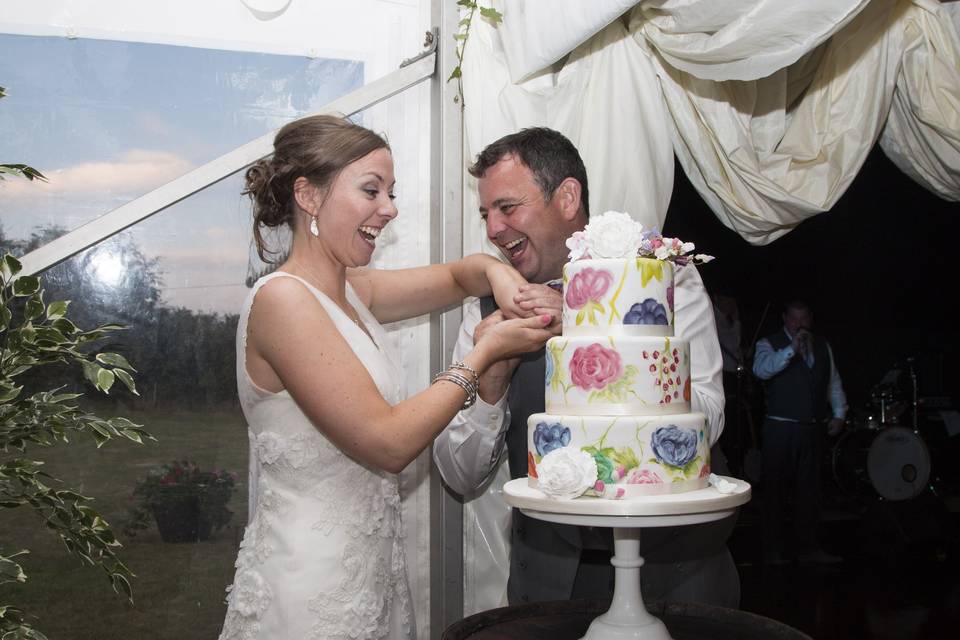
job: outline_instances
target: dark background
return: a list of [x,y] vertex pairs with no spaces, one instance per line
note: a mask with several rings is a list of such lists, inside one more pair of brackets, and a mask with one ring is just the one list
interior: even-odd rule
[[943,200],[910,180],[876,146],[845,194],[830,211],[812,217],[781,238],[765,246],[752,246],[716,218],[677,165],[674,191],[663,234],[696,243],[697,251],[715,256],[716,260],[698,268],[709,291],[733,296],[738,303],[745,346],[749,346],[755,334],[762,338],[780,329],[783,303],[792,298],[806,299],[814,313],[814,332],[823,334],[830,341],[853,415],[866,411],[873,391],[886,372],[909,357],[915,358],[920,394],[931,406],[948,401],[955,407],[960,406],[958,375],[958,329],[955,297],[957,293],[955,258],[960,237],[960,204]]
[[[734,392],[727,388],[727,424],[720,442],[734,475],[751,480],[754,498],[741,509],[729,543],[741,580],[741,609],[783,622],[819,640],[938,640],[957,637],[960,611],[960,435],[949,437],[940,411],[960,408],[959,337],[956,313],[955,257],[960,236],[960,204],[939,199],[904,174],[876,147],[851,185],[832,210],[811,218],[767,246],[752,246],[716,219],[677,165],[674,191],[663,234],[695,242],[698,251],[716,256],[715,260],[698,268],[710,293],[735,297],[741,317],[744,348],[781,328],[782,303],[796,297],[805,299],[814,311],[814,331],[829,339],[849,401],[848,427],[840,437],[828,440],[821,462],[821,546],[843,562],[831,564],[768,566],[761,561],[763,479],[750,470],[748,448],[760,445],[750,434],[759,435],[764,410],[762,386],[749,374],[741,378],[740,410],[729,411]],[[866,416],[879,414],[873,393],[887,372],[913,357],[919,382],[918,432],[930,454],[928,488],[905,500],[885,500],[874,491],[867,464],[874,436],[885,431],[869,429]],[[881,465],[885,482],[896,476],[902,464],[919,460],[892,447],[879,451],[891,459]],[[898,403],[909,402],[912,389],[900,389]],[[899,419],[907,427],[913,416],[909,409]]]

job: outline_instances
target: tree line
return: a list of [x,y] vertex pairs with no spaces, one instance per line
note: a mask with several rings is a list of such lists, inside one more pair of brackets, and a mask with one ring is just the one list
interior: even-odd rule
[[[235,337],[238,315],[203,312],[167,305],[162,298],[162,272],[158,258],[148,258],[130,235],[121,233],[76,256],[41,273],[44,303],[70,299],[69,316],[81,329],[90,329],[103,324],[121,324],[127,329],[112,334],[110,344],[98,345],[98,349],[122,353],[135,368],[139,397],[117,393],[116,401],[131,409],[152,409],[158,407],[195,410],[229,408],[237,406],[235,367]],[[9,239],[0,227],[0,252],[21,256],[65,233],[65,229],[55,226],[35,230],[28,239]],[[65,368],[48,367],[24,382],[28,388],[49,389],[66,384],[69,390],[84,391],[85,384],[77,372]],[[98,261],[106,258],[118,268],[107,283],[98,271]]]

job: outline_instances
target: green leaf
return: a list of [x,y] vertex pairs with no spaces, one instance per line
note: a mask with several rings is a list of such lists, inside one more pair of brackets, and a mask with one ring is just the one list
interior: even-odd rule
[[12,318],[12,313],[5,305],[0,308],[0,331],[5,331],[9,327],[9,323]]
[[36,341],[44,341],[50,343],[50,346],[60,347],[59,346],[70,342],[66,336],[55,328],[49,327],[42,327],[36,330]]
[[50,303],[47,307],[47,317],[50,321],[61,319],[66,313],[70,300],[65,301],[57,301]]
[[10,582],[14,581],[19,582],[25,582],[27,577],[19,564],[5,557],[0,556],[0,581],[5,582]]
[[40,286],[40,281],[38,277],[34,276],[22,276],[13,282],[13,291],[15,296],[20,297],[24,297],[32,295],[38,291]]
[[44,310],[44,306],[41,299],[36,294],[26,301],[24,312],[24,317],[29,320],[34,320],[43,314]]
[[2,383],[0,386],[0,403],[6,403],[12,401],[19,395],[22,390],[23,386],[16,386],[6,383]]
[[35,341],[36,331],[31,323],[28,322],[21,327],[19,334],[24,343],[31,344]]
[[101,389],[104,393],[108,393],[115,381],[115,373],[109,369],[101,368],[97,375],[97,387]]
[[[66,335],[71,335],[77,332],[78,329],[74,323],[68,319],[63,317],[55,319],[50,325]],[[48,318],[49,316],[49,309],[48,311]]]
[[102,368],[98,365],[94,363],[86,361],[82,361],[81,363],[85,377],[89,382],[95,386],[97,386],[99,373]]
[[106,324],[100,326],[96,328],[96,331],[100,331],[107,332],[117,330],[123,330],[127,328],[123,325],[115,324]]
[[136,371],[122,355],[114,353],[105,352],[96,355],[96,360],[101,363],[115,367],[118,367],[132,371]]
[[111,576],[111,582],[115,592],[121,595],[125,595],[130,602],[133,603],[132,589],[129,580],[121,574],[117,573],[113,573]]
[[2,274],[4,282],[10,282],[11,279],[22,270],[22,264],[13,256],[7,253],[0,264],[0,274]]
[[461,68],[458,64],[453,70],[451,74],[447,80],[448,81],[459,78],[462,76]]
[[115,369],[114,373],[119,380],[127,387],[129,391],[135,395],[139,395],[138,391],[136,390],[134,381],[131,375],[126,371],[122,369]]
[[89,425],[92,430],[92,434],[96,442],[98,448],[111,439],[112,435],[110,431],[99,424],[92,422]]
[[456,5],[471,9],[475,9],[477,6],[475,1],[471,0],[458,0]]
[[27,165],[19,163],[13,164],[0,164],[0,180],[2,180],[4,173],[23,177],[30,180],[38,179],[42,181],[47,181],[46,177],[36,169]]
[[124,429],[119,432],[126,438],[139,444],[143,444],[142,438],[139,432],[135,430]]
[[492,21],[496,24],[501,24],[503,16],[500,12],[493,8],[485,7],[479,7],[482,16]]

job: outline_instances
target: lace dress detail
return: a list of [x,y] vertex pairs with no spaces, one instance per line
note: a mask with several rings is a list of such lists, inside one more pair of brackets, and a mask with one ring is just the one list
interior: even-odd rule
[[[258,289],[272,277],[295,277],[278,272],[258,280],[241,311],[237,343],[237,373],[240,401],[250,430],[250,518],[238,553],[234,582],[227,590],[228,608],[220,640],[306,639],[343,640],[402,640],[415,637],[406,571],[397,476],[364,466],[345,455],[315,428],[287,392],[273,393],[257,388],[247,375],[245,357],[247,319]],[[402,399],[401,371],[383,347],[387,344],[386,333],[347,285],[348,300],[357,309],[373,340],[322,293],[298,278],[317,297],[370,374],[385,399],[393,405]]]

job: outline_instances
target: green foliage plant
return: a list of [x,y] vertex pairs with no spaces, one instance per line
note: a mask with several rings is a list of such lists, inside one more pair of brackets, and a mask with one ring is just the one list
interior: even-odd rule
[[[20,275],[21,263],[8,253],[0,259],[0,453],[0,507],[7,509],[29,507],[39,518],[43,526],[61,539],[67,552],[85,564],[102,568],[114,590],[132,602],[131,572],[116,555],[121,546],[108,523],[90,506],[91,498],[69,488],[43,470],[43,462],[23,455],[30,448],[66,443],[76,434],[88,434],[99,447],[113,439],[124,439],[139,443],[153,438],[138,425],[122,417],[103,419],[83,409],[74,402],[83,394],[65,391],[66,385],[43,391],[29,391],[29,372],[35,368],[56,365],[81,368],[85,380],[107,395],[118,381],[132,393],[137,394],[130,364],[120,353],[96,352],[96,344],[124,327],[110,323],[85,332],[66,317],[69,301],[45,303],[39,277]],[[30,624],[21,608],[0,603],[0,640],[25,639],[43,640],[45,636]],[[0,541],[0,583],[22,583],[28,578],[20,562],[28,549],[9,550],[7,540]]]
[[495,25],[501,24],[503,17],[501,13],[492,7],[481,7],[477,1],[471,0],[458,0],[457,4],[467,14],[458,22],[458,31],[453,35],[456,45],[456,55],[458,62],[446,82],[456,79],[458,83],[458,93],[462,109],[465,107],[462,85],[462,71],[461,66],[466,45],[469,38],[470,29],[475,13],[479,10],[482,17],[489,20]]

